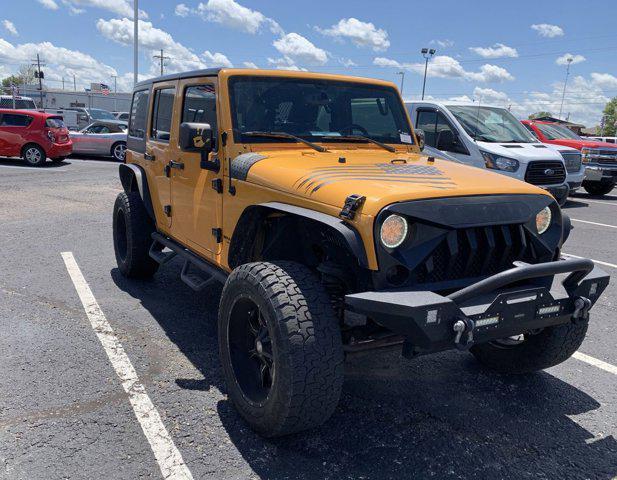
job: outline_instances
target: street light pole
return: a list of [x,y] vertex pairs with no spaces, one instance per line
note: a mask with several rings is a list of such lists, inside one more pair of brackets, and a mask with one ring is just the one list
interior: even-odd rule
[[134,43],[133,47],[134,61],[134,84],[137,84],[138,80],[138,0],[134,0]]
[[424,100],[427,74],[428,65],[429,59],[433,57],[436,52],[436,50],[434,49],[422,48],[421,52],[423,56],[425,59],[425,66],[423,83],[422,94],[422,100]]
[[566,76],[565,78],[564,85],[561,102],[559,113],[559,119],[561,119],[564,100],[565,98],[566,89],[570,70],[570,66],[574,58],[570,57],[566,59],[567,63]]
[[401,75],[400,92],[401,96],[403,96],[404,80],[405,73],[404,71],[401,71],[397,72],[397,75]]

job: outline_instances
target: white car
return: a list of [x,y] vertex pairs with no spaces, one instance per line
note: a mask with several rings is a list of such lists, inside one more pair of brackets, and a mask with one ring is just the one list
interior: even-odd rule
[[439,149],[451,155],[463,163],[481,168],[493,169],[505,175],[519,179],[546,189],[563,205],[567,199],[570,189],[567,182],[567,173],[563,158],[559,151],[551,146],[539,143],[515,117],[505,108],[472,103],[421,101],[406,104],[414,127],[424,131],[426,145]]

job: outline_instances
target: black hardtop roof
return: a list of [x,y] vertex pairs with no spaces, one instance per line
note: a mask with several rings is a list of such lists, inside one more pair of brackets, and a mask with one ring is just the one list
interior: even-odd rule
[[146,87],[152,84],[167,81],[174,80],[197,77],[218,75],[221,69],[222,68],[211,68],[207,69],[202,69],[177,73],[155,77],[145,80],[140,82],[135,85],[134,90],[143,89],[141,88]]

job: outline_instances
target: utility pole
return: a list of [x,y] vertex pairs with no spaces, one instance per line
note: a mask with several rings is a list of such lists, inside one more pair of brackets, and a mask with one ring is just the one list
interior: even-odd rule
[[73,79],[74,89],[75,93],[77,91],[76,86],[76,77],[74,73],[73,75]]
[[397,75],[401,75],[400,91],[401,97],[403,96],[404,80],[405,73],[404,71],[401,71],[397,72]]
[[63,76],[62,79],[62,90],[65,90],[65,81]]
[[428,65],[429,59],[433,57],[436,52],[436,50],[434,49],[422,48],[421,52],[422,54],[425,59],[425,67],[423,83],[422,94],[422,100],[424,100],[427,74]]
[[163,49],[160,49],[160,54],[158,55],[154,55],[153,58],[161,59],[160,60],[160,75],[163,76],[164,72],[164,61],[170,59],[170,57],[164,56],[164,52]]
[[134,50],[134,84],[137,84],[138,80],[138,0],[134,0],[134,46],[133,44]]
[[43,106],[43,94],[42,79],[44,78],[44,74],[41,70],[41,66],[45,66],[45,63],[41,64],[40,57],[40,56],[37,52],[36,60],[32,60],[32,62],[37,62],[32,65],[37,67],[37,72],[35,73],[35,77],[38,78],[39,82],[39,87],[38,87],[40,98],[40,107],[42,110]]
[[574,58],[570,57],[566,59],[567,63],[566,76],[565,78],[564,85],[561,102],[559,113],[559,117],[557,118],[561,119],[564,100],[565,98],[567,84],[570,71],[570,66]]
[[114,93],[117,93],[117,76],[115,75],[111,75],[112,79],[113,77],[114,83]]

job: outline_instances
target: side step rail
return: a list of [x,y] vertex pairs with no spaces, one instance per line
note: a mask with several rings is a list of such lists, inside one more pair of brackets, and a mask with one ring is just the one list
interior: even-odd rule
[[[185,262],[181,272],[181,279],[194,290],[199,291],[205,287],[213,281],[224,283],[227,278],[227,273],[204,260],[180,244],[164,236],[157,232],[153,232],[151,236],[153,240],[153,244],[150,250],[150,256],[156,261],[162,264],[167,262],[177,255],[182,258]],[[205,277],[197,273],[190,272],[190,267],[194,267],[207,275]],[[163,253],[159,248],[160,246],[169,248],[172,252]]]

